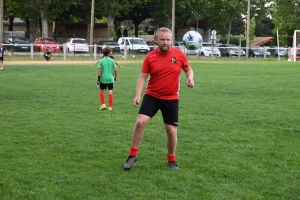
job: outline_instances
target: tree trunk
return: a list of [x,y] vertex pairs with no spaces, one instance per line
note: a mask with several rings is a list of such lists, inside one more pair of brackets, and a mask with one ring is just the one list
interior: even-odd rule
[[138,37],[138,27],[139,25],[138,24],[134,24],[135,37]]
[[25,36],[26,38],[30,38],[30,20],[27,18],[25,22],[26,22],[26,29]]
[[[87,34],[86,41],[91,41],[90,40],[90,34],[91,28],[91,24],[90,19],[87,26]],[[92,45],[91,43],[90,45]],[[89,43],[90,43],[91,42],[89,42]]]
[[228,34],[227,40],[227,44],[229,44],[230,40],[231,27],[232,23],[233,16],[231,16],[229,22],[228,28],[228,32],[227,36]]
[[[202,37],[203,41],[207,42],[211,42],[210,36],[211,34],[211,28],[210,28],[206,30],[203,30],[203,34]],[[199,33],[201,32],[200,30]]]
[[31,42],[33,43],[36,37],[35,33],[36,35],[36,20],[37,19],[33,18],[31,19],[30,20],[30,27],[29,32],[30,30],[29,34],[30,32],[30,39],[29,37],[30,41]]
[[9,31],[13,31],[13,22],[15,17],[13,16],[15,15],[9,15]]
[[45,16],[45,10],[42,10],[41,8],[40,12],[42,27],[41,26],[42,37],[48,37],[48,21],[46,17]]
[[111,39],[113,39],[114,33],[115,33],[114,30],[114,20],[115,16],[109,15],[107,20],[108,20],[107,26],[108,24],[108,30],[107,28],[108,32],[108,33],[107,37]]

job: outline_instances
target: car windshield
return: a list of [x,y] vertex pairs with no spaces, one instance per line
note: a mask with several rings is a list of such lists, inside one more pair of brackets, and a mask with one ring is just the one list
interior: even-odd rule
[[47,39],[46,38],[42,39],[42,42],[45,43],[54,43],[56,42],[52,39]]
[[117,42],[107,42],[106,45],[108,45],[119,46]]
[[261,53],[263,49],[262,48],[258,48],[257,47],[253,48],[250,48],[255,52]]
[[130,39],[130,42],[133,44],[140,44],[144,45],[146,43],[141,39]]
[[236,45],[232,44],[225,44],[226,47],[238,47]]
[[30,41],[26,38],[15,38],[15,42],[28,42]]
[[203,43],[202,43],[202,46],[205,47],[211,47],[213,45],[210,44],[205,43],[207,44]]
[[176,42],[174,46],[183,46],[183,43],[181,42]]
[[88,43],[84,40],[73,40],[73,43],[81,44],[85,44]]
[[279,48],[279,51],[284,51],[285,53],[286,49],[284,48]]

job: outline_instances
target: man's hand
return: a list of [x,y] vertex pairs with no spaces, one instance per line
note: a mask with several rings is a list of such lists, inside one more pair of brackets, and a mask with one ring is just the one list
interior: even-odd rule
[[188,87],[192,88],[193,86],[194,88],[194,80],[192,79],[188,79],[186,83]]
[[140,97],[135,97],[133,101],[133,105],[136,106],[138,106],[140,102],[141,97],[140,99]]

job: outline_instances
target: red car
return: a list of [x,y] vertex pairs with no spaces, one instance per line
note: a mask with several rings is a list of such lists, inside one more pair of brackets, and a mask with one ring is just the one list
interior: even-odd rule
[[300,60],[300,46],[297,46],[296,55],[296,60]]
[[47,37],[37,37],[34,43],[34,51],[43,52],[48,52],[46,51],[54,52],[60,52],[59,42],[56,42],[53,38]]

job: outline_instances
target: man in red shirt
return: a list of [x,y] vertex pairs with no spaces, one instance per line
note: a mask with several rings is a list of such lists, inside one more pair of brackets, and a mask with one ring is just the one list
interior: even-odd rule
[[185,55],[182,51],[171,46],[172,32],[167,28],[162,27],[156,31],[156,40],[158,47],[147,55],[142,66],[141,72],[136,84],[136,95],[133,101],[133,106],[138,106],[141,100],[141,95],[148,76],[150,76],[147,88],[139,112],[132,135],[132,141],[128,158],[124,166],[124,170],[129,170],[137,159],[137,156],[140,144],[143,138],[144,132],[147,125],[151,118],[156,114],[158,110],[161,110],[165,126],[167,137],[167,150],[168,148],[167,156],[168,164],[171,169],[179,169],[176,160],[177,131],[178,119],[178,103],[180,82],[179,82],[181,70],[183,70],[186,74],[187,80],[186,82],[187,86],[192,88],[194,86],[193,71],[189,64]]

